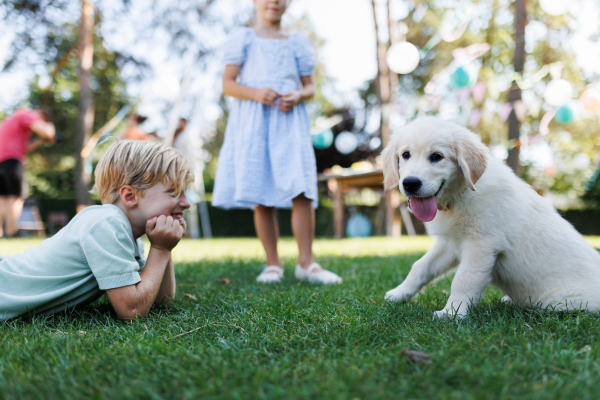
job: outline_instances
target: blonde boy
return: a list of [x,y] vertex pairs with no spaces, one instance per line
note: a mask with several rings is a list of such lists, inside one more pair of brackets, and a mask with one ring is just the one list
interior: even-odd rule
[[[146,316],[152,304],[169,304],[175,293],[175,280],[171,252],[186,231],[182,213],[191,205],[184,192],[193,179],[192,166],[179,151],[160,143],[143,141],[121,141],[112,145],[100,161],[95,171],[96,183],[93,191],[99,195],[103,205],[89,207],[80,212],[68,225],[51,238],[45,240],[38,246],[11,257],[0,257],[0,320],[37,313],[49,314],[94,301],[106,292],[119,318],[124,321]],[[145,233],[151,244],[147,261],[144,256],[143,245],[139,239]]]

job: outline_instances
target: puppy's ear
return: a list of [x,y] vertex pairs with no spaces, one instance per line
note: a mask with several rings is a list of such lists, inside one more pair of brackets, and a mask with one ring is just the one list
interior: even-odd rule
[[396,152],[397,147],[393,141],[391,141],[382,152],[383,169],[384,177],[384,186],[385,190],[393,189],[398,186],[400,178],[399,171],[399,158]]
[[464,176],[471,190],[476,191],[475,185],[487,168],[487,156],[488,152],[486,147],[480,141],[476,139],[474,134],[468,132],[468,136],[466,135],[457,140],[455,150],[458,164],[462,170]]

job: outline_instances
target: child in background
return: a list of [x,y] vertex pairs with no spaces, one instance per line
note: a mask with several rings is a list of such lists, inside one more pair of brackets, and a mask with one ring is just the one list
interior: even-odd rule
[[140,125],[147,120],[148,116],[142,116],[135,112],[127,116],[126,120],[128,127],[126,131],[118,138],[121,140],[156,140],[157,138],[156,134],[148,133],[143,132]]
[[230,111],[224,142],[219,158],[212,201],[213,205],[224,208],[253,208],[256,231],[266,252],[267,266],[257,278],[258,282],[279,282],[283,275],[283,267],[277,251],[278,229],[275,208],[292,208],[292,227],[299,249],[299,259],[295,269],[296,278],[316,283],[330,284],[343,282],[339,276],[323,268],[313,260],[312,245],[314,234],[314,209],[318,204],[316,164],[310,133],[309,118],[303,101],[311,99],[315,92],[312,75],[316,62],[311,44],[307,38],[299,34],[283,32],[280,22],[288,4],[288,0],[254,0],[257,13],[256,26],[236,29],[230,35],[224,47],[226,65],[223,77],[223,93],[236,98]]
[[[112,145],[100,161],[95,172],[96,181],[94,190],[101,198],[103,205],[85,208],[65,227],[54,236],[45,240],[38,246],[11,257],[0,257],[0,320],[35,314],[52,314],[62,310],[94,301],[106,292],[119,318],[126,321],[145,316],[153,304],[169,304],[175,293],[175,279],[171,251],[178,243],[185,231],[183,213],[190,205],[184,190],[193,180],[192,168],[188,160],[172,147],[160,143],[144,141],[122,141]],[[146,261],[140,236],[146,234],[151,244],[150,252]]]

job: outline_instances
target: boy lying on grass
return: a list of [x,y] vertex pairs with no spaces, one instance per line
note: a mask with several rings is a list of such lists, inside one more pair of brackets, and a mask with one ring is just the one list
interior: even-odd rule
[[[185,233],[184,210],[191,207],[184,190],[193,180],[192,168],[188,160],[178,151],[161,143],[145,141],[122,141],[112,145],[99,163],[95,172],[96,182],[93,191],[100,196],[103,205],[89,207],[80,212],[71,222],[54,236],[45,240],[38,246],[11,257],[0,257],[0,320],[35,314],[51,314],[76,306],[92,302],[106,292],[119,318],[124,321],[146,316],[153,304],[169,304],[175,293],[175,279],[171,251]],[[152,244],[146,261],[141,237],[145,233]]]

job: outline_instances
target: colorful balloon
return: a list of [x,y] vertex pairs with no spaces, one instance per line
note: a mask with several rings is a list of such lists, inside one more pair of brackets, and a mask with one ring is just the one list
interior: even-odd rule
[[560,106],[570,101],[573,96],[573,89],[571,84],[567,81],[563,79],[554,79],[548,83],[546,87],[543,95],[544,99],[549,105],[554,106]]
[[600,108],[600,92],[593,90],[589,89],[584,91],[581,95],[579,99],[584,110],[592,114],[596,113]]
[[572,103],[568,103],[563,105],[557,109],[554,117],[557,122],[563,125],[569,124],[575,121],[576,117],[576,112],[575,108]]
[[351,153],[355,150],[358,145],[357,136],[350,132],[344,131],[339,134],[335,139],[335,148],[342,154],[346,155]]
[[313,146],[318,149],[324,149],[328,148],[332,145],[334,136],[331,129],[327,129],[325,130],[311,135]]
[[364,215],[359,213],[354,213],[348,220],[346,228],[346,235],[349,237],[366,237],[371,235],[372,230],[372,226],[368,218]]
[[450,81],[453,88],[457,89],[461,89],[471,87],[476,83],[478,75],[474,67],[470,65],[464,65],[457,68],[450,76]]

